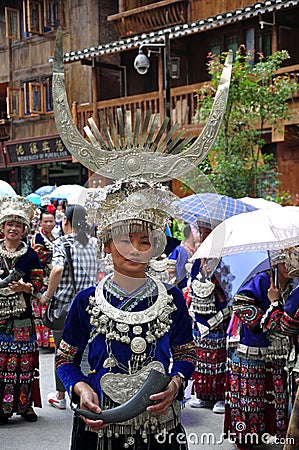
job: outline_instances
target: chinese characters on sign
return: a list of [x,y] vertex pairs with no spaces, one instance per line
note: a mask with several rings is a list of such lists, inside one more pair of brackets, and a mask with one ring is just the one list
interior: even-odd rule
[[59,137],[54,138],[29,140],[21,142],[9,143],[6,144],[7,166],[15,166],[25,164],[34,164],[50,162],[71,160],[71,156]]

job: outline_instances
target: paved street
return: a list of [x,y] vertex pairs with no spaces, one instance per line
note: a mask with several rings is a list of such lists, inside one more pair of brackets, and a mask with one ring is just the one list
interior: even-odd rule
[[[13,416],[8,425],[0,426],[0,450],[50,450],[55,449],[64,450],[68,450],[70,438],[72,417],[72,413],[69,407],[64,411],[60,411],[48,406],[46,401],[47,393],[54,389],[53,358],[53,353],[41,349],[40,354],[41,386],[43,401],[43,409],[35,408],[39,418],[38,423],[28,423],[18,416]],[[236,447],[231,443],[222,440],[221,437],[223,422],[223,415],[217,415],[206,409],[195,409],[188,406],[182,411],[182,420],[187,432],[190,450],[205,449],[214,449],[232,450]],[[257,447],[260,450],[279,448],[276,444],[267,446]]]

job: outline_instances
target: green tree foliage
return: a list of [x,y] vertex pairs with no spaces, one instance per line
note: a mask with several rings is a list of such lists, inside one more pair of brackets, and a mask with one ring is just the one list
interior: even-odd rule
[[[298,90],[298,85],[285,76],[277,76],[276,72],[289,57],[287,51],[279,51],[265,59],[262,54],[258,55],[259,60],[254,66],[253,61],[253,55],[246,54],[244,46],[241,46],[233,63],[232,76],[227,107],[222,126],[216,144],[207,159],[201,164],[200,168],[207,176],[219,194],[225,194],[236,198],[249,195],[257,197],[266,197],[267,193],[277,191],[278,183],[277,163],[274,156],[262,153],[262,149],[265,144],[265,130],[273,126],[277,128],[280,121],[289,118],[291,113],[288,104],[294,92]],[[198,106],[197,119],[204,124],[209,114],[223,67],[226,54],[217,55],[209,54],[208,70],[212,80],[203,86],[198,95]]]

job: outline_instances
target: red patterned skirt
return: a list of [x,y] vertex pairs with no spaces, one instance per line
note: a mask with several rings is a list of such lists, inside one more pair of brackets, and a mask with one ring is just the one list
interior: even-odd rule
[[33,308],[35,327],[36,337],[38,346],[42,348],[55,349],[55,344],[52,331],[47,327],[43,324],[42,318],[46,311],[48,305],[39,305],[36,303],[34,303]]
[[32,404],[41,408],[41,401],[39,385],[39,381],[38,350],[35,335],[34,324],[32,318],[22,320],[14,320],[10,319],[4,320],[0,320],[0,417],[10,417],[14,413],[21,414],[27,412],[29,408]]
[[235,349],[228,361],[228,368],[226,380],[227,391],[226,396],[226,406],[224,430],[228,438],[234,436],[241,442],[246,443],[246,435],[255,439],[254,444],[263,444],[268,435],[280,437],[285,437],[288,424],[288,408],[287,375],[285,368],[285,359],[275,359],[267,362],[260,360],[251,360],[238,356]]
[[224,400],[225,394],[225,382],[226,360],[226,324],[220,324],[219,327],[211,332],[205,337],[201,339],[195,336],[195,340],[197,344],[197,362],[196,369],[193,375],[194,383],[194,389],[197,397],[205,401],[215,401]]

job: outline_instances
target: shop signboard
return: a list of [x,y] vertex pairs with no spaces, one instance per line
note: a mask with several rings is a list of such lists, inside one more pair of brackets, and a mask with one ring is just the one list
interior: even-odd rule
[[41,138],[10,142],[5,142],[6,153],[7,167],[47,163],[51,163],[61,161],[71,161],[72,159],[71,155],[66,148],[59,136],[50,136]]

